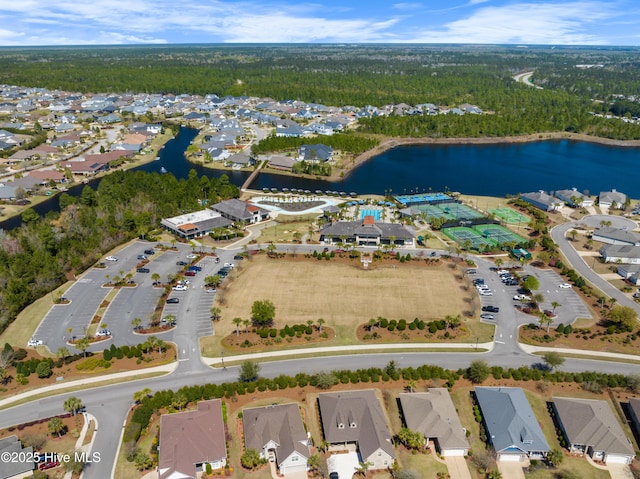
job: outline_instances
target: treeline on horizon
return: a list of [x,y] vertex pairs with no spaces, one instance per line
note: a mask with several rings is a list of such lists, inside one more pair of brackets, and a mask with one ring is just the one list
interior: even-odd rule
[[119,171],[112,173],[101,180],[96,191],[87,185],[77,199],[63,192],[60,198],[61,213],[49,213],[45,218],[41,218],[30,208],[22,214],[23,225],[10,231],[0,230],[0,333],[4,330],[26,306],[63,284],[66,278],[91,266],[107,251],[129,240],[149,233],[158,228],[161,219],[199,208],[198,198],[206,198],[213,202],[239,196],[239,190],[224,174],[219,178],[198,177],[196,171],[191,170],[188,179],[178,180],[171,174]]
[[[127,92],[249,96],[267,97],[278,100],[292,99],[338,106],[350,105],[358,107],[405,103],[412,105],[427,103],[451,107],[466,103],[475,104],[490,114],[481,117],[379,118],[366,122],[368,131],[394,136],[500,136],[559,131],[572,131],[617,139],[638,139],[637,125],[593,117],[592,112],[635,116],[640,113],[640,103],[613,98],[615,94],[634,95],[640,93],[640,56],[632,49],[530,48],[473,46],[385,45],[326,46],[322,45],[225,46],[176,46],[25,49],[0,49],[0,83],[78,92]],[[515,82],[512,77],[515,73],[535,70],[533,80],[545,90],[534,89]],[[579,68],[575,65],[599,65],[603,67]]]

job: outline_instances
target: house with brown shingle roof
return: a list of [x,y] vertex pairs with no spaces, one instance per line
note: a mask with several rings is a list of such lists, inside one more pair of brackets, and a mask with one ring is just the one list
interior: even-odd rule
[[285,476],[295,472],[307,472],[307,461],[310,456],[308,436],[301,418],[299,406],[294,403],[254,408],[243,409],[243,424],[245,449],[253,449],[259,452],[261,456],[266,459],[273,457],[278,468],[279,473]]
[[405,424],[410,430],[423,434],[427,442],[433,439],[437,451],[443,456],[463,456],[467,454],[470,446],[466,436],[466,431],[461,424],[454,405],[446,388],[430,388],[424,393],[401,393],[399,397],[402,408],[402,412]]
[[586,399],[553,397],[553,407],[556,413],[556,420],[567,441],[570,453],[588,454],[593,459],[607,463],[630,464],[635,456],[634,449],[622,429],[613,411],[607,402],[603,400],[592,400]]
[[221,399],[198,402],[197,410],[162,415],[160,425],[159,456],[159,479],[195,479],[205,469],[208,462],[214,470],[224,468],[227,460],[225,432],[222,415]]
[[248,202],[242,201],[238,199],[232,198],[210,206],[211,209],[219,213],[224,217],[234,222],[247,223],[253,224],[269,218],[269,211],[254,205]]
[[322,393],[318,395],[318,401],[325,440],[331,445],[330,450],[340,450],[347,449],[351,446],[355,446],[361,458],[361,462],[371,463],[369,469],[386,469],[393,464],[395,457],[395,452],[384,412],[373,390],[360,390],[358,391],[344,391],[333,393]]

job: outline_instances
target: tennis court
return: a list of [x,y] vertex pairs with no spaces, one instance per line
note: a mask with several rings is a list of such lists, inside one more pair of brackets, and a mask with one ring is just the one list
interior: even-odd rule
[[404,206],[423,204],[446,201],[451,200],[450,196],[443,193],[423,193],[425,194],[402,195],[398,195],[394,196],[395,200],[402,204]]
[[499,225],[491,224],[487,224],[483,225],[476,225],[472,228],[479,233],[483,237],[492,240],[497,244],[514,243],[519,244],[525,242],[526,240],[520,236]]
[[526,216],[510,208],[504,208],[490,209],[489,212],[494,214],[497,217],[509,224],[525,224],[529,223],[529,218]]
[[442,229],[443,233],[461,246],[462,246],[468,241],[473,249],[480,250],[490,247],[490,248],[496,246],[496,243],[490,239],[482,237],[478,232],[470,228],[462,227],[453,227],[449,228]]
[[427,218],[433,217],[440,218],[444,218],[451,221],[458,220],[468,220],[482,218],[482,214],[463,204],[452,202],[449,202],[436,205],[414,205],[411,207],[425,213],[426,213]]

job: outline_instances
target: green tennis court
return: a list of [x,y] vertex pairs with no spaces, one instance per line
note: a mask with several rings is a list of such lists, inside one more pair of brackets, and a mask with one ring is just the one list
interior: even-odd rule
[[478,250],[485,249],[487,246],[492,247],[496,246],[496,243],[490,239],[482,237],[478,232],[470,228],[462,227],[453,227],[449,228],[442,229],[443,233],[461,246],[463,246],[468,240],[470,243],[472,248]]
[[445,219],[454,221],[457,220],[468,220],[482,218],[482,214],[463,204],[452,202],[435,205],[417,205],[411,206],[422,212],[426,213],[427,217],[445,218]]
[[515,242],[513,243],[519,244],[527,241],[522,237],[499,225],[491,224],[487,224],[483,225],[476,225],[472,228],[479,233],[484,238],[492,240],[496,243],[502,245],[500,244]]
[[510,208],[503,208],[491,209],[488,211],[504,221],[509,224],[525,224],[530,222],[529,218],[521,213]]

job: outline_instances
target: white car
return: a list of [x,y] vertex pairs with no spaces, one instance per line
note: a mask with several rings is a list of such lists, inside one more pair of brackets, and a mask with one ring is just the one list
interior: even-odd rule
[[189,254],[185,257],[188,259],[193,259],[198,258],[198,255],[194,254]]
[[108,256],[104,259],[107,261],[118,261],[118,258],[115,256]]
[[111,336],[111,331],[108,329],[98,329],[95,335],[97,337]]
[[187,291],[188,287],[184,285],[177,285],[172,287],[172,290],[177,291]]
[[490,290],[482,290],[478,293],[482,296],[493,296],[493,292]]
[[28,342],[28,346],[31,347],[36,347],[44,344],[43,343],[43,342],[44,341],[33,338],[31,338]]
[[216,289],[211,287],[210,288],[206,288],[205,292],[206,291],[208,293],[216,293]]
[[563,283],[558,285],[558,287],[562,289],[570,289],[571,287],[572,286],[568,283]]
[[232,269],[236,266],[232,263],[224,263],[224,267],[227,267]]
[[531,301],[531,299],[529,296],[521,294],[517,294],[513,296],[513,300],[520,301]]

